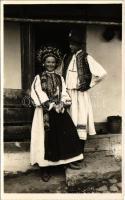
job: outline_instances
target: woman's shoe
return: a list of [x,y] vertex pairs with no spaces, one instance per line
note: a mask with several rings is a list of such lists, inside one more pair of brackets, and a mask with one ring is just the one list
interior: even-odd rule
[[50,175],[46,174],[47,175],[42,175],[41,177],[44,182],[48,182],[50,178]]
[[41,177],[44,182],[48,182],[51,176],[49,176],[51,175],[47,173],[43,173],[41,176]]
[[49,171],[45,169],[44,168],[41,172],[41,177],[44,182],[48,182],[51,176]]

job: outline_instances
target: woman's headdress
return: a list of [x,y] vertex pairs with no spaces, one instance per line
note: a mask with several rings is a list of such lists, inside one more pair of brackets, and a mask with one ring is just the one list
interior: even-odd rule
[[50,56],[56,57],[55,58],[58,66],[61,62],[62,60],[61,51],[60,53],[59,49],[56,48],[51,46],[43,46],[45,47],[41,47],[38,51],[37,55],[37,59],[40,64],[43,64],[46,58]]

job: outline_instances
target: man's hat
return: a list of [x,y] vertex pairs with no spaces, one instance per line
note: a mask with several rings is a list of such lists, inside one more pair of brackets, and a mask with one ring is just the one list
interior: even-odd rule
[[69,34],[69,42],[77,45],[82,45],[84,40],[84,31],[81,27],[81,29],[75,28],[76,29],[72,29]]

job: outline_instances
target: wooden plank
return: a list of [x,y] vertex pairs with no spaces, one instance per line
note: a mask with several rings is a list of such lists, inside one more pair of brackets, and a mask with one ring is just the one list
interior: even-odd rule
[[24,107],[33,107],[33,105],[32,101],[30,97],[30,90],[24,91],[26,90],[18,89],[4,89],[4,107],[8,107],[7,108],[11,107],[15,107],[19,108]]
[[[8,123],[8,125],[5,125],[4,130],[4,141],[25,141],[30,140],[31,128],[32,121],[28,122],[27,121],[21,122],[20,123],[16,121],[16,122],[11,123],[13,122]],[[95,141],[100,138],[101,139],[105,137],[105,138],[109,139],[110,137],[114,137],[115,139],[116,135],[119,137],[120,134],[110,134],[107,132],[107,134],[103,134],[103,133],[98,135],[98,134],[93,136],[89,136],[88,139],[91,140],[91,139]],[[102,124],[101,122],[99,126],[99,122],[98,124],[95,124],[96,130],[98,125],[100,128]],[[102,128],[100,129],[103,129],[103,125]]]
[[22,105],[23,99],[26,95],[25,91],[20,89],[4,89],[4,106],[8,107],[10,106],[14,106],[18,107],[17,106],[21,107]]
[[34,110],[30,108],[4,108],[4,123],[16,123],[14,124],[22,122],[23,123],[27,122],[31,122],[33,117]]
[[29,152],[30,146],[30,142],[4,142],[4,153],[8,153],[21,152]]
[[25,125],[21,126],[5,126],[4,129],[4,140],[5,142],[10,141],[8,142],[13,141],[25,141],[30,140],[31,134],[31,125]]
[[[4,140],[5,142],[10,141],[8,142],[13,141],[25,141],[30,140],[31,132],[31,122],[29,125],[25,123],[21,125],[20,123],[20,125],[16,123],[13,126],[12,124],[8,126],[5,126],[4,129]],[[103,134],[90,136],[88,138],[90,144],[91,142],[90,140],[96,141],[94,142],[97,143],[97,139],[103,139],[105,136],[105,139],[109,140],[110,139],[114,144],[114,140],[118,140],[116,141],[119,142],[119,138],[121,138],[121,134],[120,133],[116,134],[111,134],[107,132],[107,134]],[[91,145],[88,147],[91,149],[93,149],[93,146]],[[98,144],[97,145],[98,147]]]
[[[91,139],[88,139],[85,145],[85,152],[89,152],[102,151],[111,151],[112,147],[112,141],[113,139],[113,144],[114,146],[118,144],[121,144],[121,135],[119,134],[111,134],[110,133],[108,138],[107,136],[108,134],[103,134],[101,138],[100,137],[98,134],[95,139],[94,135],[93,137],[92,135]],[[11,153],[18,152],[23,151],[21,152],[28,151],[29,151],[30,147],[30,141],[26,141],[22,142],[18,142],[20,143],[12,142],[5,142],[4,145],[4,152],[7,153]]]
[[14,104],[18,105],[16,104],[21,105],[22,103],[21,104],[23,96],[23,91],[19,89],[4,89],[4,106],[11,105],[16,105]]
[[101,138],[100,139],[105,137],[106,138],[112,138],[112,139],[117,137],[121,137],[121,133],[117,133],[113,134],[108,132],[105,134],[98,134],[91,136],[88,138],[89,140],[99,138],[97,139]]

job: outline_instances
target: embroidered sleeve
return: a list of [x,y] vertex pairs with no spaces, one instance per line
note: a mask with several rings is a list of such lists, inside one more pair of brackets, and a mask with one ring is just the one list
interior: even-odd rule
[[45,102],[49,100],[49,99],[46,93],[42,90],[40,80],[39,75],[37,75],[34,80],[31,87],[31,97],[33,100],[36,106],[40,106],[41,105]]
[[47,95],[42,89],[39,76],[37,75],[34,79],[34,80],[31,87],[31,97],[35,106],[41,106],[44,108],[42,109],[48,110],[48,111],[52,109],[54,105],[54,103],[50,101]]
[[62,83],[62,89],[61,100],[64,104],[66,106],[70,106],[71,104],[71,99],[66,89],[66,87],[63,77],[61,77]]
[[35,90],[35,85],[37,77],[35,77],[31,87],[31,97],[33,105],[38,106],[40,106],[41,105]]

